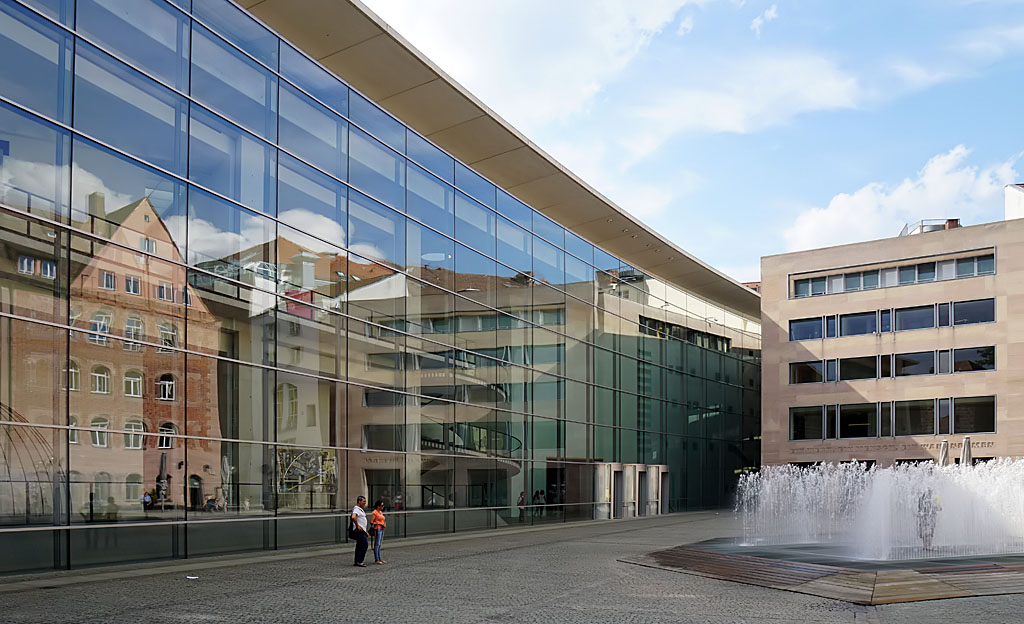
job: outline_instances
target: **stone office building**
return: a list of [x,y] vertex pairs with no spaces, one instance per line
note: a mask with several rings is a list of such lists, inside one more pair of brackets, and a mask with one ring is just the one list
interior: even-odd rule
[[1024,455],[1024,421],[1016,407],[1024,398],[1024,316],[1020,312],[1024,299],[1024,219],[961,227],[957,220],[918,223],[907,227],[899,237],[762,258],[762,314],[764,343],[762,457],[765,464],[860,460],[881,464],[937,458],[942,441],[948,440],[955,458],[966,436],[970,436],[975,459]]

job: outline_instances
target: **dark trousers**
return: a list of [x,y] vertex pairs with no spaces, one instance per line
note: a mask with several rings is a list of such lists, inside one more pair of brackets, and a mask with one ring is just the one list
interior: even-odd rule
[[355,559],[355,563],[363,563],[368,549],[368,537],[366,533],[362,531],[358,531],[356,538]]

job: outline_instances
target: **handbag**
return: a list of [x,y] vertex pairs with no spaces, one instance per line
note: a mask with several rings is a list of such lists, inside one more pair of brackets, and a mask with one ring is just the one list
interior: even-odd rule
[[360,532],[355,522],[350,519],[350,524],[348,534],[349,539],[357,539]]

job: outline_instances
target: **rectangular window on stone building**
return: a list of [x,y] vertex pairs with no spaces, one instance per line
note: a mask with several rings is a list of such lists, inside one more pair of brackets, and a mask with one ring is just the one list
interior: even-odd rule
[[815,383],[820,383],[824,381],[824,375],[823,362],[819,360],[815,361],[811,361],[790,363],[790,384]]
[[790,440],[796,440],[823,439],[823,406],[814,406],[812,407],[794,407],[790,408]]
[[954,434],[984,433],[995,432],[995,396],[980,396],[978,397],[963,397],[953,399]]

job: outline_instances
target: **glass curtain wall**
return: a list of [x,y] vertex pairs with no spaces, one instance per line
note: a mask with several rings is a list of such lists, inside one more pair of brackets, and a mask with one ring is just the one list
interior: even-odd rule
[[760,336],[708,321],[713,306],[649,277],[529,208],[398,122],[227,1],[0,0],[0,297],[0,549],[0,573],[345,541],[348,508],[359,493],[385,502],[392,536],[601,518],[595,471],[605,462],[669,465],[669,511],[726,505],[738,472],[758,466]]

